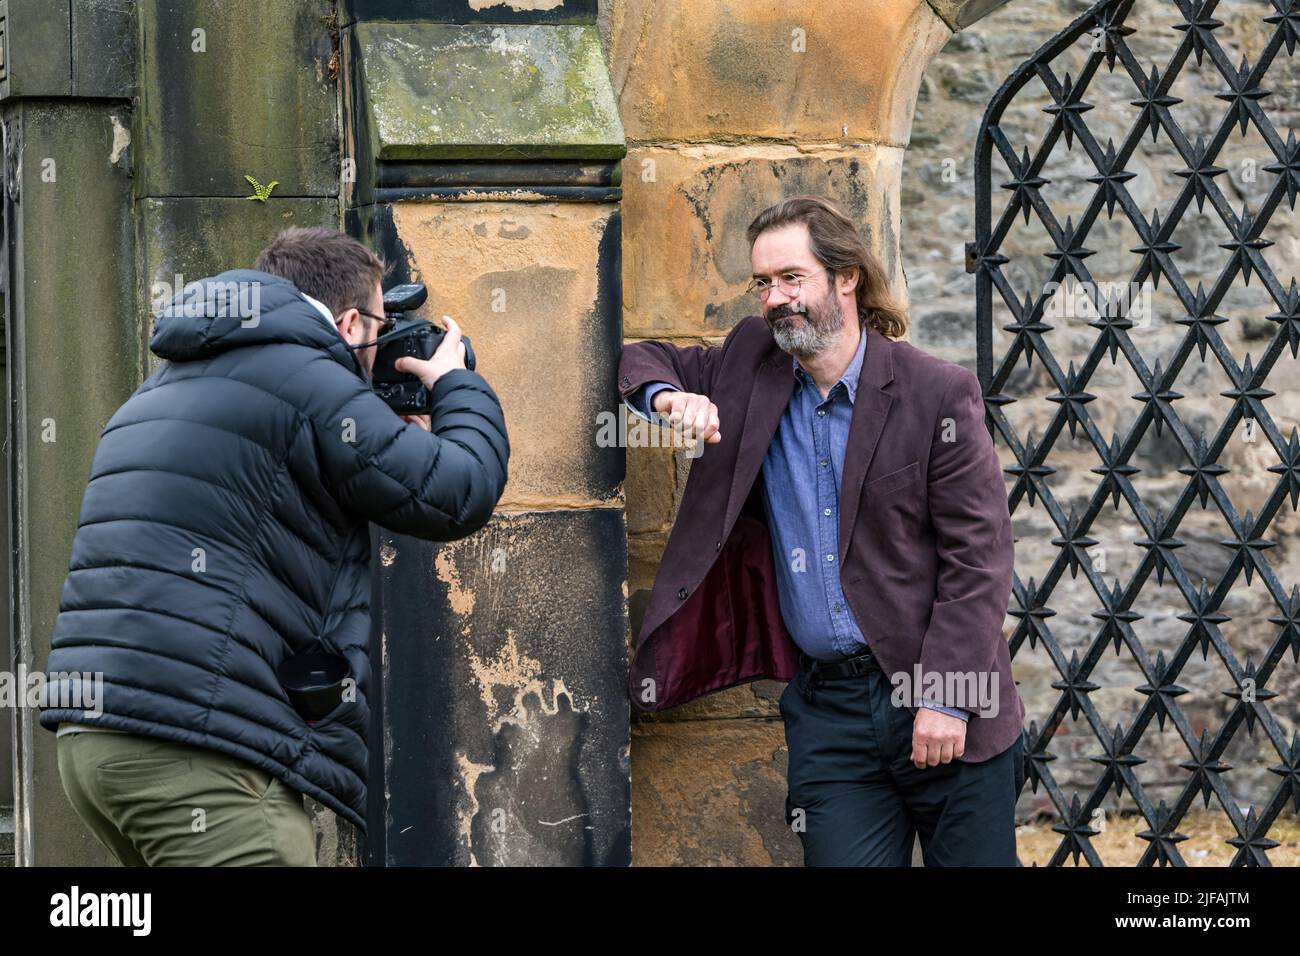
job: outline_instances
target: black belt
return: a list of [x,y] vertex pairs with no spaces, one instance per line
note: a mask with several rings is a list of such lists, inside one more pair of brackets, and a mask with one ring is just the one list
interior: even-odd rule
[[882,670],[872,651],[868,649],[861,653],[839,661],[831,662],[821,661],[811,658],[800,650],[799,655],[800,674],[804,677],[800,691],[809,702],[813,702],[815,686],[822,681],[844,679],[863,676],[873,671]]
[[799,657],[801,670],[818,680],[841,679],[862,676],[872,671],[881,670],[879,663],[871,650],[867,649],[861,653],[839,661],[829,662],[815,660],[800,651]]

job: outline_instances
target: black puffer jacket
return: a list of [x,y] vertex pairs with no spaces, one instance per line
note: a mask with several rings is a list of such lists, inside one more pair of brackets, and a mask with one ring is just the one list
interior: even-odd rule
[[[46,672],[103,672],[103,716],[90,721],[81,709],[44,707],[39,723],[53,731],[61,721],[87,722],[222,751],[257,765],[365,829],[369,672],[369,522],[432,541],[471,535],[488,521],[506,483],[509,448],[502,410],[490,385],[476,372],[454,369],[435,382],[432,434],[405,422],[374,394],[362,366],[327,319],[286,280],[253,270],[232,270],[202,281],[202,307],[179,296],[159,315],[150,346],[164,361],[107,423],[93,459]],[[318,639],[348,658],[357,681],[357,696],[311,726],[292,708],[274,673],[280,661]],[[246,317],[259,298],[257,320]]]

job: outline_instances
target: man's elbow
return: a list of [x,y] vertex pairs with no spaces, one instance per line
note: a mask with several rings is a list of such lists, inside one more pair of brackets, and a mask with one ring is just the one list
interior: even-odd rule
[[508,476],[505,464],[498,468],[477,461],[467,469],[468,476],[463,492],[463,504],[452,517],[446,528],[446,540],[455,540],[469,536],[480,530],[489,523],[504,492]]
[[459,516],[455,528],[455,538],[466,537],[480,530],[488,524],[495,512],[505,486],[495,488],[489,487],[488,481],[476,485],[464,512]]

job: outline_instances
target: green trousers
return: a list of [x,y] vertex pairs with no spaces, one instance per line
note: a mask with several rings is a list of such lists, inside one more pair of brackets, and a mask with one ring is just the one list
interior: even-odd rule
[[257,766],[219,752],[156,738],[124,733],[78,732],[57,738],[58,763],[63,788],[78,815],[124,866],[315,866],[315,834],[300,793]]

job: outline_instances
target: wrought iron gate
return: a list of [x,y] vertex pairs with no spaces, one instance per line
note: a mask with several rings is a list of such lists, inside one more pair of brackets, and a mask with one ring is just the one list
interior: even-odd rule
[[[1293,213],[1300,184],[1300,151],[1294,130],[1284,138],[1269,119],[1267,76],[1295,76],[1300,29],[1300,0],[1258,0],[1258,16],[1271,32],[1253,64],[1225,42],[1215,0],[1141,0],[1107,0],[1094,5],[1025,62],[994,95],[978,135],[975,163],[976,241],[967,245],[967,271],[976,275],[978,373],[985,392],[988,421],[1013,457],[1009,503],[1014,520],[1040,500],[1056,530],[1049,567],[1037,583],[1017,566],[1011,612],[1018,620],[1010,645],[1015,660],[1040,647],[1050,661],[1054,704],[1048,713],[1030,709],[1025,739],[1027,787],[1050,796],[1062,838],[1049,863],[1102,863],[1094,845],[1096,811],[1111,794],[1128,794],[1146,821],[1140,865],[1186,865],[1178,830],[1193,803],[1214,799],[1231,822],[1232,865],[1268,865],[1269,830],[1289,806],[1300,811],[1300,736],[1288,737],[1269,704],[1296,703],[1270,685],[1286,656],[1300,658],[1300,585],[1281,581],[1270,563],[1269,529],[1285,506],[1295,512],[1300,491],[1300,440],[1293,426],[1287,436],[1270,415],[1270,399],[1285,387],[1300,392],[1299,366],[1284,364],[1300,345],[1300,298],[1294,276],[1280,278],[1271,266],[1265,230]],[[1180,560],[1180,524],[1197,501],[1202,509],[1218,509],[1230,534],[1219,542],[1232,555],[1221,575],[1197,586]],[[1146,214],[1130,191],[1130,160],[1144,136],[1164,136],[1180,183],[1174,201]],[[1227,228],[1218,266],[1196,290],[1189,287],[1175,234],[1194,200]],[[1108,353],[1113,367],[1123,357],[1139,382],[1132,424],[1108,442],[1092,411],[1094,376]],[[1119,209],[1135,233],[1121,295],[1108,292],[1094,279],[1085,242],[1105,211],[1109,221]],[[1089,531],[1108,500],[1132,508],[1134,574],[1107,584]],[[1226,342],[1220,306],[1232,290],[1255,279],[1271,300],[1272,315],[1250,315],[1264,354],[1241,363]],[[1176,439],[1178,474],[1154,517],[1137,490],[1134,453],[1151,427]],[[1099,479],[1080,510],[1065,511],[1049,482],[1057,444],[1075,441],[1076,430],[1097,457]],[[1181,637],[1154,656],[1134,628],[1151,572],[1181,593]],[[1237,128],[1255,138],[1267,189],[1255,211],[1229,202],[1220,154]],[[1266,587],[1269,625],[1258,657],[1237,647],[1221,605],[1241,575]],[[1267,497],[1242,516],[1224,488],[1223,450],[1247,434],[1267,461]],[[1131,656],[1142,677],[1127,721],[1108,727],[1095,705],[1097,667],[1108,649]],[[1224,751],[1242,733],[1268,737],[1268,797],[1241,807],[1229,786]],[[1196,437],[1175,408],[1188,377],[1221,374],[1197,366],[1192,352],[1227,375],[1227,416]],[[1055,632],[1049,601],[1066,571],[1086,578],[1098,622],[1071,652]],[[1138,773],[1153,724],[1163,729],[1167,720],[1177,731],[1184,776],[1168,786],[1174,799],[1153,801]],[[1089,759],[1101,767],[1099,777],[1069,795],[1054,776],[1053,740],[1066,717],[1086,723]],[[1198,734],[1178,699],[1188,690],[1179,681],[1196,651],[1216,665],[1219,683],[1204,692],[1226,702],[1226,718]],[[1133,314],[1133,288],[1158,288],[1165,282],[1172,355],[1150,367]],[[1045,196],[1049,158],[1070,151],[1093,172],[1075,195],[1080,213],[1061,222]],[[1051,390],[1041,438],[1020,433],[1010,420],[1021,356]],[[1049,281],[1016,289],[1014,271],[1022,257],[1010,238],[1021,219],[1049,242]],[[1006,117],[1031,82],[1046,92],[1042,138],[1017,150]],[[1208,129],[1181,127],[1177,82],[1192,71],[1215,85]],[[1141,63],[1135,45],[1156,6],[1170,16],[1170,59]],[[1067,289],[1088,289],[1095,319],[1065,331],[1049,323]],[[1057,357],[1067,335],[1088,344],[1080,365],[1063,371]],[[1137,112],[1104,147],[1095,127],[1124,113],[1128,105]],[[1002,336],[994,330],[995,311],[1011,316]],[[1118,82],[1130,92],[1126,101],[1110,95]],[[1287,381],[1268,378],[1280,362]],[[994,162],[1003,163],[1011,178],[996,176]],[[995,193],[1009,201],[995,212]]]

